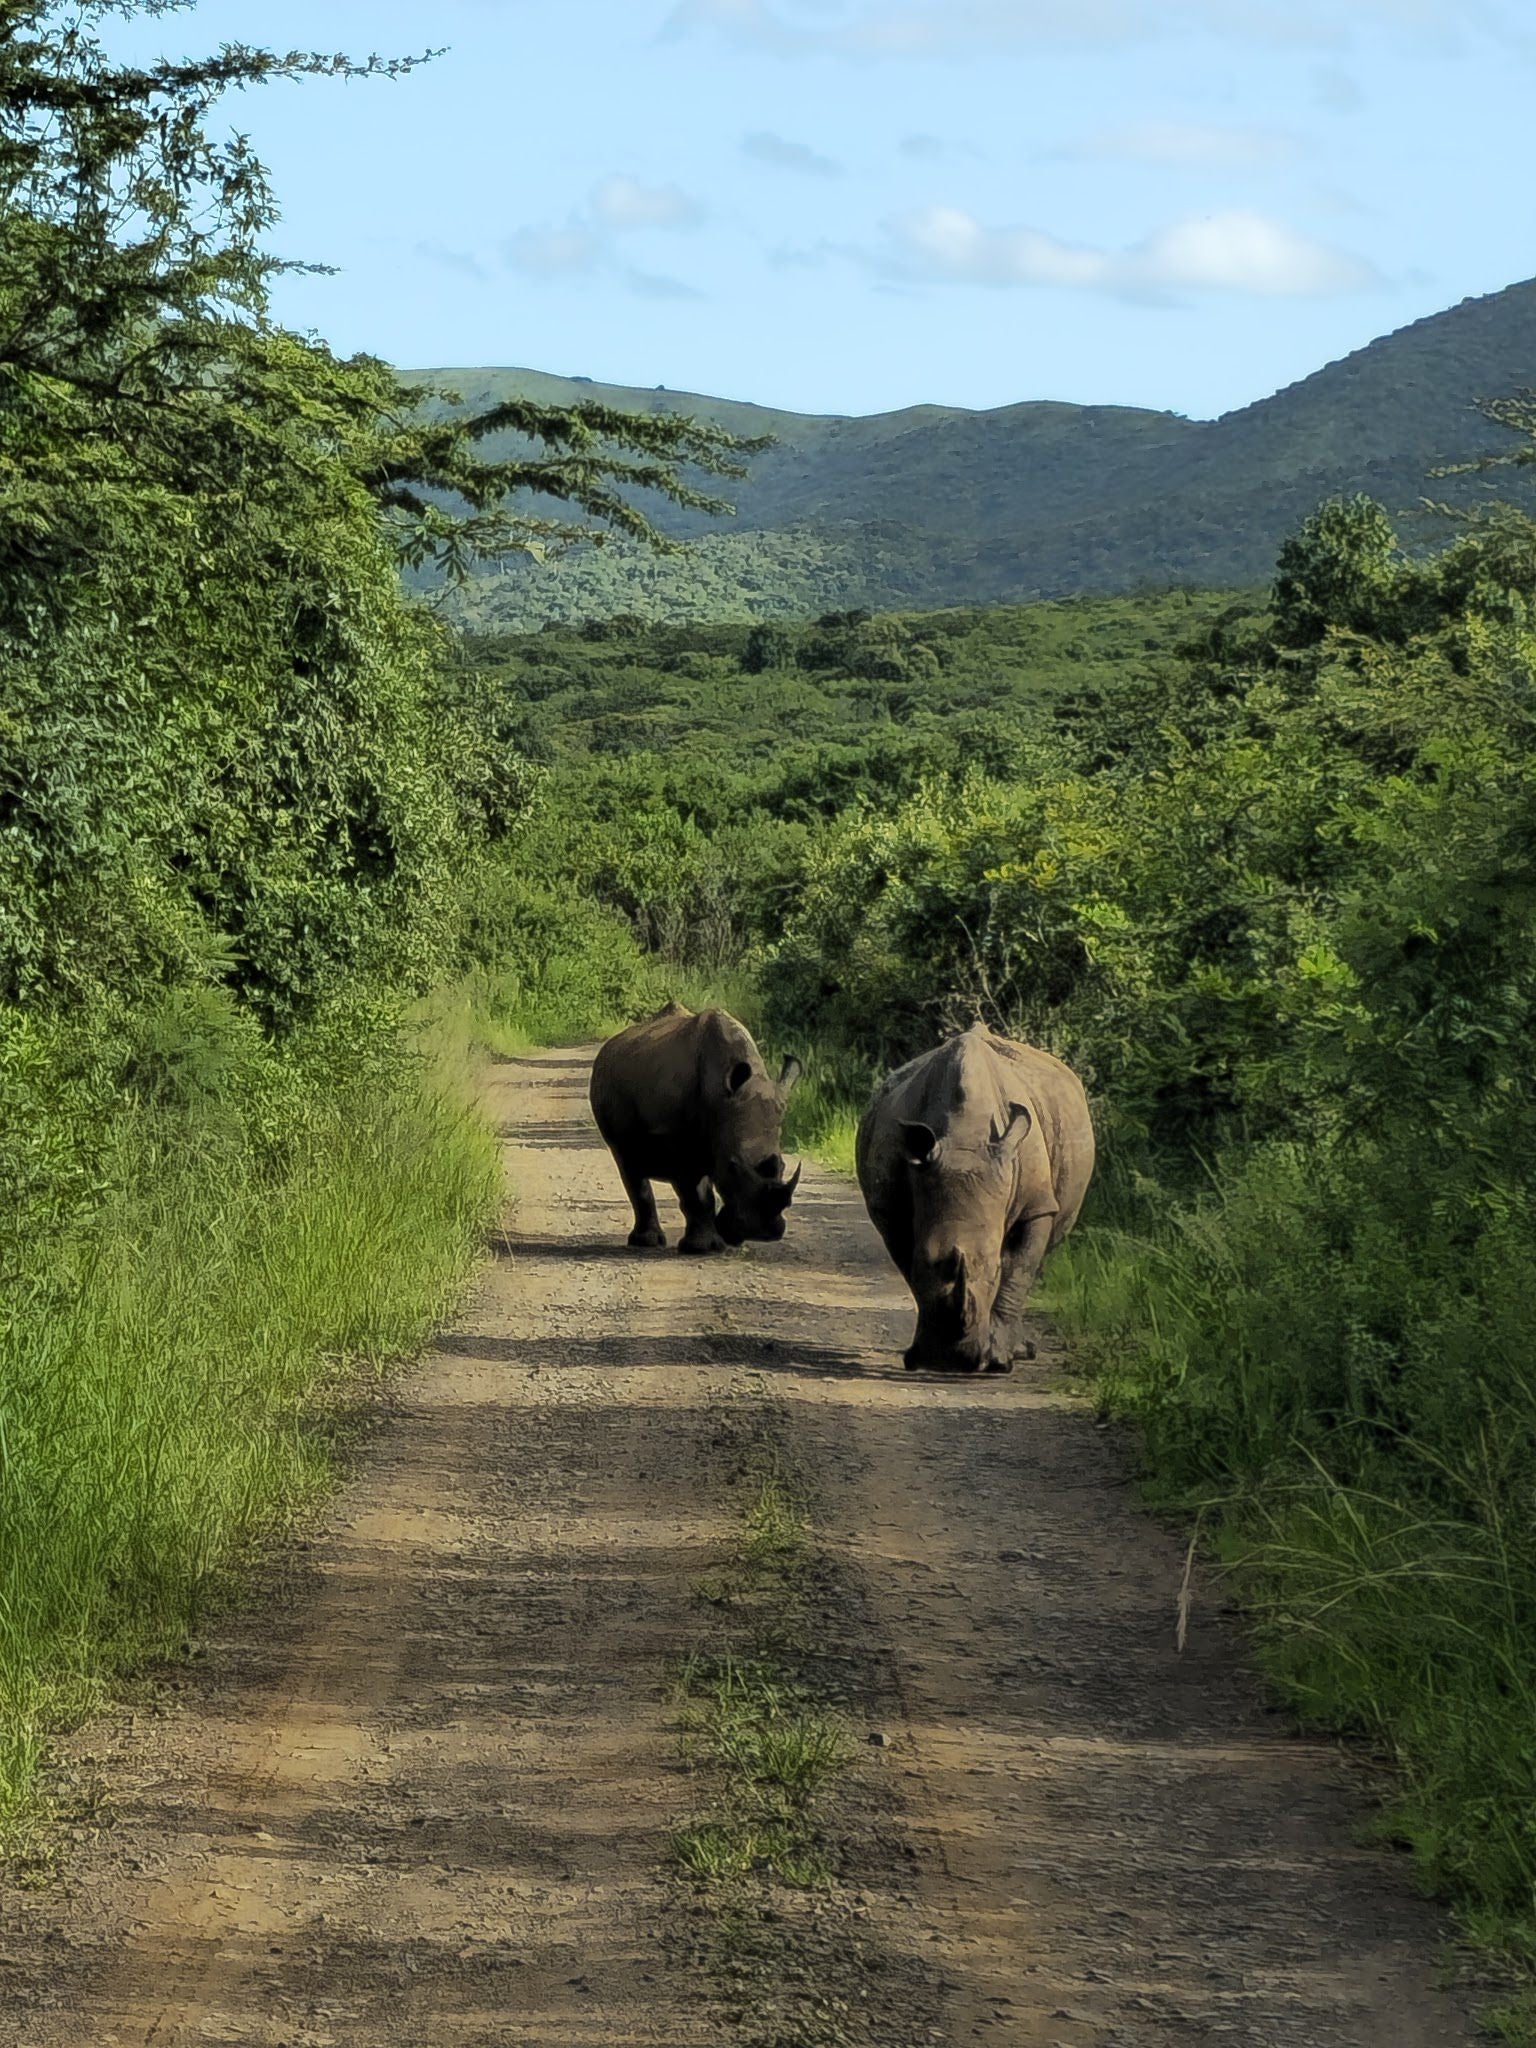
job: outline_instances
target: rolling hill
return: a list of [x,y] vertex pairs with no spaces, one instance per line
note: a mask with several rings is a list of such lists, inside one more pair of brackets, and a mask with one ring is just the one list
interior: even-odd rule
[[1477,412],[1477,400],[1536,385],[1536,280],[1462,304],[1389,335],[1263,401],[1209,422],[1127,407],[1026,403],[984,413],[932,406],[867,417],[810,417],[669,390],[641,391],[521,370],[443,369],[413,372],[479,406],[516,393],[563,405],[588,397],[631,409],[691,413],[743,434],[776,437],[735,492],[736,518],[717,524],[657,507],[658,524],[691,546],[663,556],[630,547],[578,548],[551,564],[513,567],[475,580],[458,603],[467,622],[518,627],[629,611],[653,620],[796,616],[855,605],[883,608],[1010,601],[1183,582],[1217,588],[1266,581],[1282,538],[1325,496],[1369,490],[1427,544],[1444,528],[1419,512],[1428,493],[1466,504],[1490,488],[1477,477],[1432,483],[1431,470],[1497,450],[1508,439]]

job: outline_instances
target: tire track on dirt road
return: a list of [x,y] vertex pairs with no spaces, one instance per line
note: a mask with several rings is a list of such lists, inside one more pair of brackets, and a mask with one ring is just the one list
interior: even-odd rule
[[1230,1627],[1200,1609],[1182,1658],[1171,1641],[1178,1544],[1135,1506],[1112,1442],[1053,1385],[1049,1357],[1014,1381],[932,1382],[899,1371],[908,1311],[852,1189],[808,1169],[785,1244],[702,1264],[624,1250],[628,1209],[585,1113],[586,1056],[555,1052],[497,1066],[489,1103],[506,1130],[516,1205],[508,1241],[462,1321],[410,1380],[318,1537],[255,1609],[230,1618],[183,1678],[177,1711],[81,1737],[75,1767],[107,1742],[117,1820],[74,1854],[66,1887],[5,1893],[0,1946],[0,2041],[8,2048],[179,2048],[216,2041],[282,2048],[672,2048],[723,2041],[710,1983],[678,1960],[679,1887],[661,1869],[670,1828],[690,1804],[665,1674],[701,1632],[694,1587],[728,1542],[735,1515],[721,1419],[767,1404],[834,1565],[831,1632],[855,1719],[885,1740],[862,1763],[844,1854],[872,1956],[890,1960],[857,2039],[1034,2048],[1451,2048],[1475,2038],[1463,2008],[1436,1987],[1437,1916],[1409,1893],[1401,1863],[1357,1845],[1362,1809],[1349,1771],[1266,1714]]

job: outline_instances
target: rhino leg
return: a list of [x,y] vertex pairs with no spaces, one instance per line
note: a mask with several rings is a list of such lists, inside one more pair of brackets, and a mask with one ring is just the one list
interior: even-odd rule
[[987,1370],[993,1373],[1011,1373],[1016,1358],[1034,1359],[1035,1345],[1023,1337],[1023,1316],[1049,1246],[1055,1221],[1054,1214],[1031,1219],[1018,1233],[1011,1233],[1004,1246],[1001,1279],[993,1311]]
[[725,1241],[716,1227],[716,1203],[711,1183],[707,1178],[695,1184],[673,1183],[684,1214],[686,1227],[678,1248],[680,1253],[687,1255],[708,1255],[726,1250]]
[[664,1248],[668,1240],[660,1226],[655,1199],[649,1180],[642,1175],[632,1174],[621,1162],[620,1171],[626,1192],[633,1208],[635,1221],[627,1241],[634,1248]]

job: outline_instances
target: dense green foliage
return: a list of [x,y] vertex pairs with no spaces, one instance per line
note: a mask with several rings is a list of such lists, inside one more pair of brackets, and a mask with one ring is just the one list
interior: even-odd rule
[[1311,1720],[1366,1732],[1397,1759],[1405,1788],[1393,1821],[1476,1927],[1533,1944],[1536,1779],[1528,1733],[1536,1700],[1536,1382],[1531,1378],[1536,1110],[1528,1059],[1536,1004],[1536,527],[1513,511],[1480,522],[1437,558],[1406,556],[1380,507],[1358,498],[1326,505],[1284,545],[1271,603],[1168,595],[977,614],[830,617],[791,632],[614,624],[479,645],[461,687],[488,691],[543,766],[524,859],[628,923],[663,963],[743,977],[769,1037],[812,1060],[799,1122],[835,1145],[874,1074],[977,1014],[1066,1055],[1089,1078],[1106,1146],[1096,1219],[1057,1271],[1058,1298],[1114,1405],[1144,1425],[1150,1471],[1167,1496],[1194,1504],[1257,1608],[1275,1678]]
[[[1071,602],[1026,610],[878,618],[848,612],[769,636],[748,627],[645,628],[632,618],[589,622],[583,629],[471,642],[444,688],[459,717],[523,762],[519,810],[503,822],[494,884],[483,889],[469,927],[476,966],[499,975],[492,1011],[516,1029],[581,1028],[726,981],[738,1003],[755,1003],[738,970],[779,933],[820,835],[851,805],[891,802],[979,761],[1006,776],[1027,766],[1046,727],[1097,716],[1108,695],[1140,677],[1149,685],[1185,634],[1210,629],[1223,603],[1176,592],[1144,601]],[[818,1064],[796,1102],[838,1111]]]
[[[783,905],[762,895],[797,866],[812,826],[833,818],[857,799],[892,798],[977,766],[1008,776],[1030,760],[1042,734],[1098,720],[1126,689],[1151,686],[1185,638],[1212,630],[1228,601],[1176,591],[1137,600],[1071,601],[1029,608],[875,617],[860,611],[832,613],[804,627],[652,627],[622,616],[569,630],[471,640],[446,688],[462,714],[532,767],[519,819],[507,829],[524,847],[525,870],[581,887],[634,918],[659,951],[671,950],[661,927],[674,923],[685,946],[716,933],[714,958],[731,957],[775,929]],[[721,926],[705,898],[708,890],[726,891],[732,904]]]
[[[575,549],[535,573],[524,567],[472,580],[458,600],[461,617],[476,629],[523,629],[623,611],[660,621],[807,617],[836,606],[888,609],[994,603],[1189,581],[1202,588],[1251,586],[1267,579],[1282,541],[1326,496],[1369,489],[1419,549],[1444,543],[1446,525],[1420,517],[1426,495],[1438,491],[1463,509],[1485,496],[1489,482],[1474,467],[1434,485],[1430,475],[1509,447],[1507,394],[1529,384],[1536,347],[1536,283],[1463,303],[1380,340],[1268,399],[1210,423],[1124,407],[1028,403],[978,415],[931,405],[867,418],[807,417],[677,393],[627,390],[509,369],[430,373],[460,387],[469,406],[485,408],[513,394],[563,404],[585,397],[667,418],[690,412],[742,434],[776,437],[733,494],[740,517],[680,555],[658,559],[641,551]],[[698,535],[700,519],[656,507],[671,532]],[[1503,478],[1504,491],[1530,492],[1531,479]]]

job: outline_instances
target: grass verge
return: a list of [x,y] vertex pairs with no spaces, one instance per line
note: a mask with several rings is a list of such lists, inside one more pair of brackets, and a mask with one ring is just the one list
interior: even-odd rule
[[859,1120],[874,1090],[874,1076],[859,1062],[831,1055],[813,1045],[789,1047],[803,1059],[804,1073],[789,1101],[784,1130],[785,1149],[791,1153],[805,1151],[829,1169],[851,1178],[855,1171],[855,1142]]
[[471,1107],[471,1053],[461,1020],[445,1015],[417,1024],[413,1049],[382,1048],[376,1071],[339,1080],[317,1071],[286,1074],[264,1133],[258,1108],[219,1100],[127,1111],[110,1137],[112,1196],[86,1232],[35,1257],[0,1328],[0,1838],[15,1846],[36,1820],[37,1771],[50,1731],[91,1709],[132,1666],[176,1650],[214,1586],[330,1480],[339,1426],[388,1361],[417,1348],[449,1307],[493,1210],[500,1179],[493,1140]]

